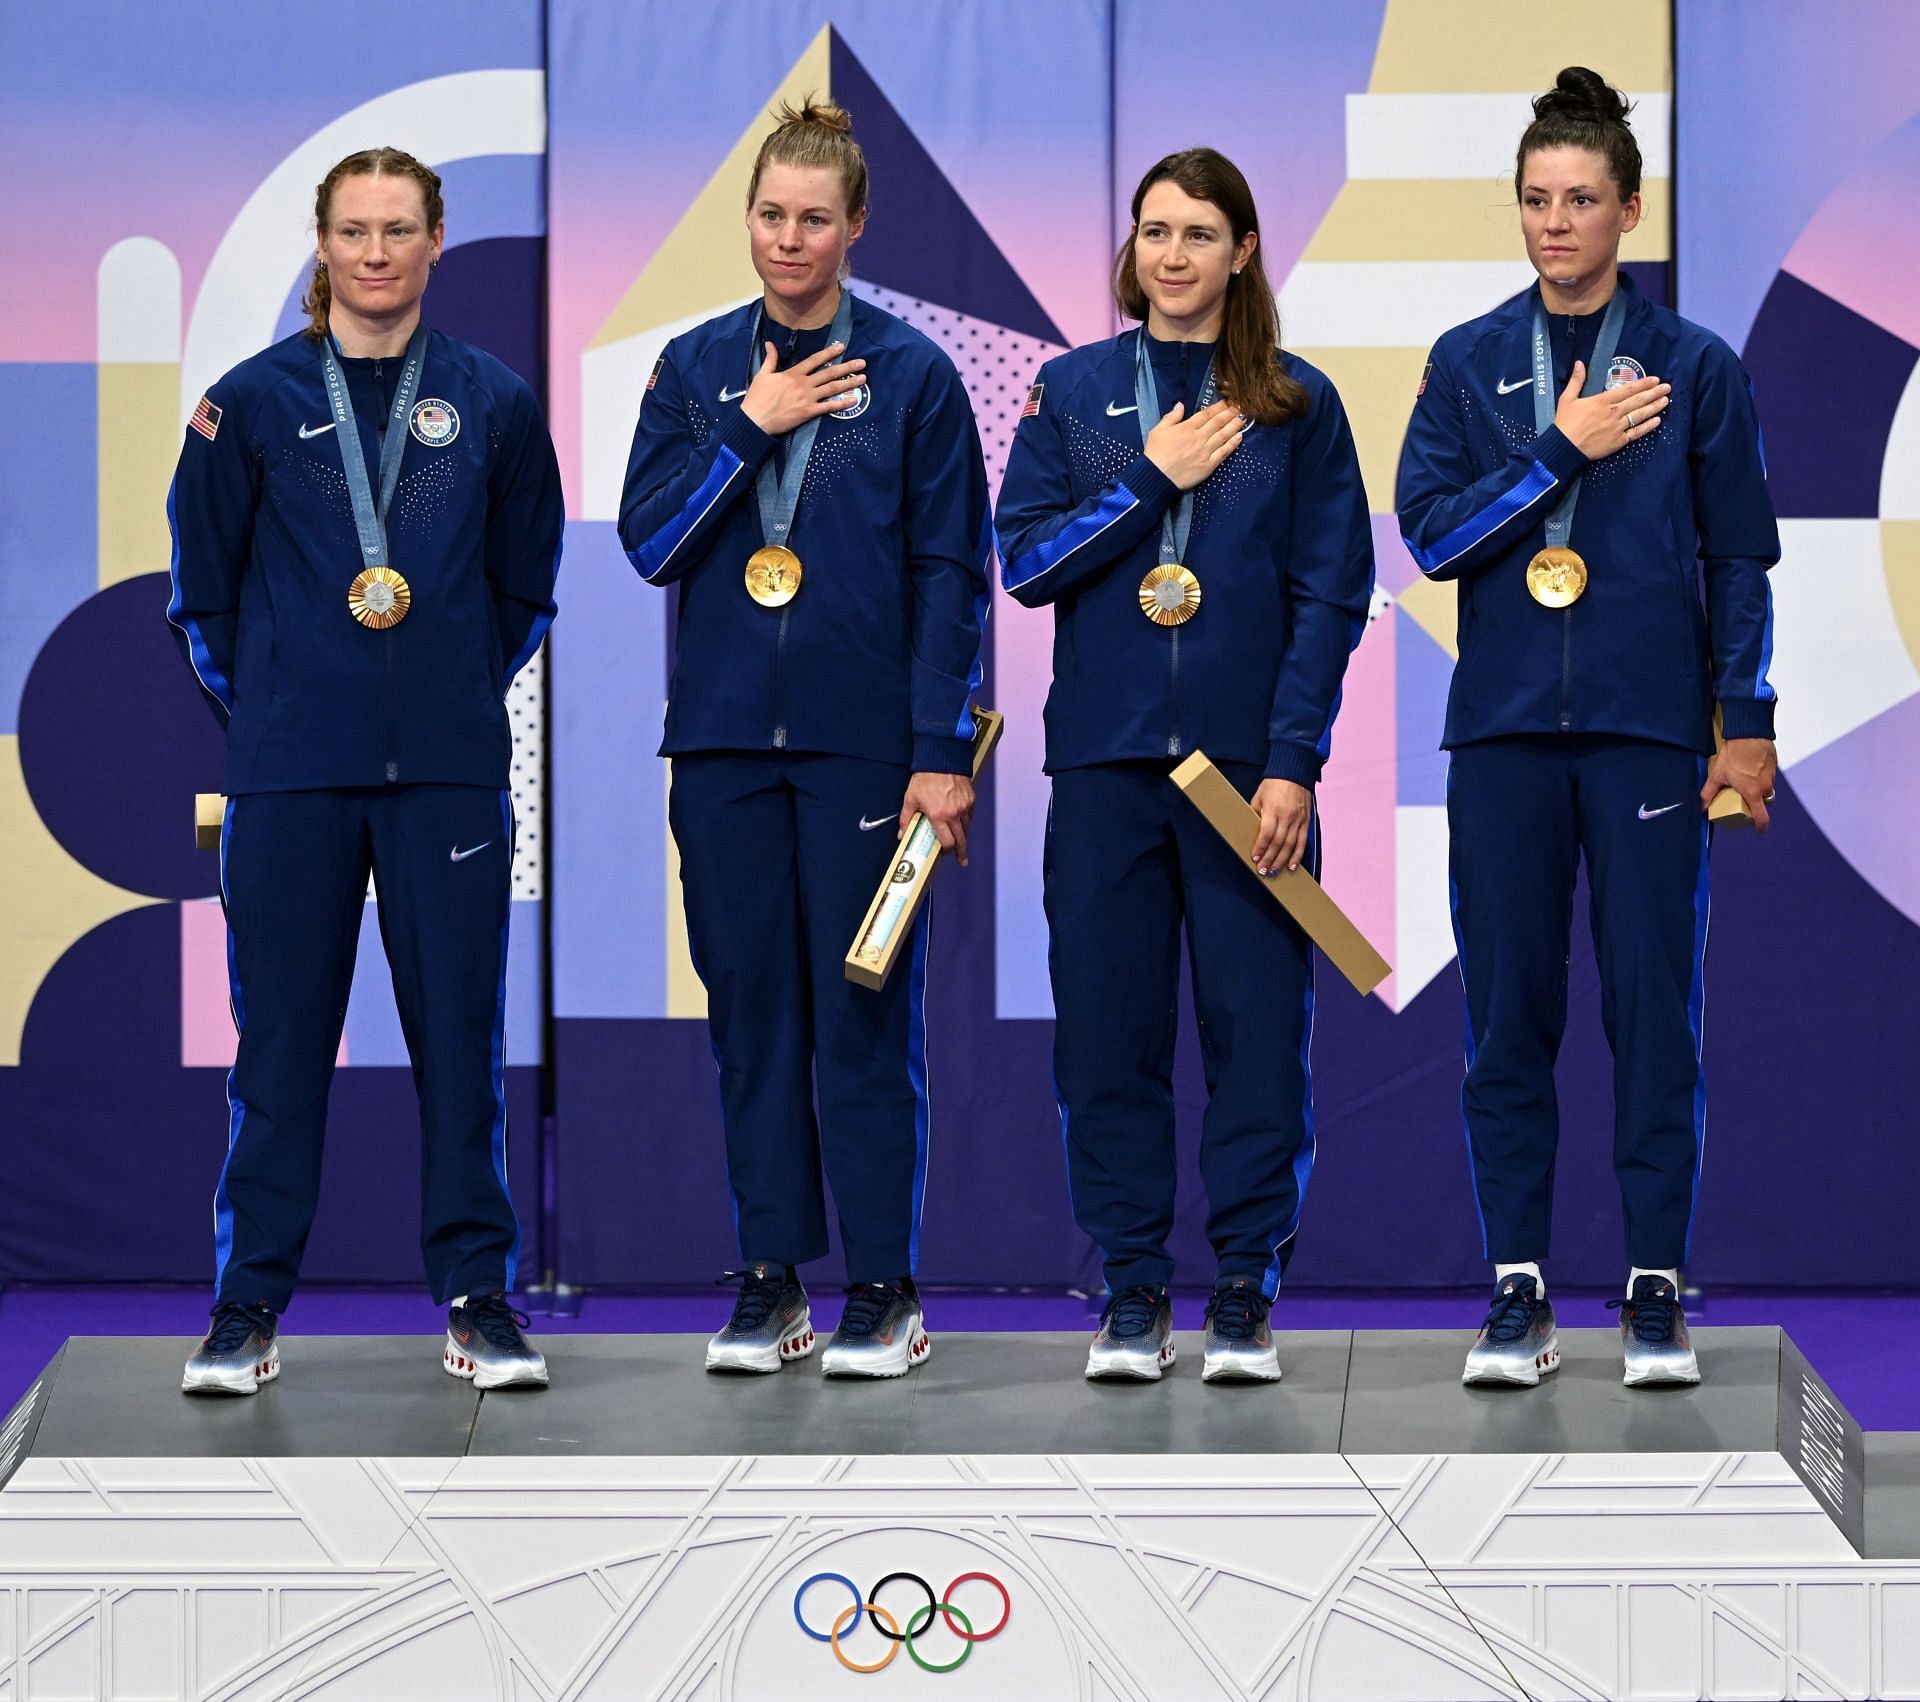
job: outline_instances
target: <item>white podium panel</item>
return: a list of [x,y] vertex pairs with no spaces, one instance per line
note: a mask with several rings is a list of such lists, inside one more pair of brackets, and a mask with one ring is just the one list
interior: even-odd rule
[[[1525,1424],[1576,1433],[1614,1385],[1418,1398],[1368,1417],[1367,1337],[1282,1344],[1304,1388],[1203,1388],[1190,1363],[1166,1385],[1099,1391],[1057,1374],[1067,1338],[939,1338],[927,1370],[885,1388],[824,1384],[804,1365],[755,1382],[703,1378],[689,1338],[576,1338],[554,1344],[552,1393],[477,1397],[413,1343],[391,1343],[390,1388],[363,1428],[390,1435],[394,1416],[459,1445],[437,1453],[301,1453],[302,1439],[352,1429],[351,1352],[290,1340],[282,1381],[248,1402],[185,1401],[160,1376],[187,1343],[73,1343],[10,1425],[20,1459],[0,1495],[0,1699],[137,1698],[694,1698],[959,1697],[1097,1699],[1920,1697],[1920,1559],[1864,1560],[1779,1447],[1392,1452],[1256,1446],[1263,1434],[1317,1434],[1316,1353],[1347,1362],[1338,1431]],[[981,1432],[1079,1428],[1085,1449],[946,1452],[915,1446],[915,1431],[946,1432],[998,1363],[1006,1386],[1042,1390]],[[1739,1341],[1727,1340],[1728,1418],[1703,1387],[1622,1411],[1687,1432],[1750,1427],[1735,1398]],[[692,1451],[685,1405],[738,1403],[753,1451]],[[839,1650],[819,1638],[859,1598],[916,1628],[911,1650],[848,1615]],[[596,1452],[600,1432],[677,1437],[673,1452]],[[971,1648],[924,1606],[938,1591],[984,1636]],[[832,1451],[822,1413],[862,1433],[858,1450]],[[1417,1381],[1423,1342],[1378,1344]],[[765,1446],[784,1408],[805,1419],[779,1452]],[[918,1409],[942,1399],[942,1349],[954,1399],[938,1420]],[[66,1449],[124,1431],[127,1451]]]

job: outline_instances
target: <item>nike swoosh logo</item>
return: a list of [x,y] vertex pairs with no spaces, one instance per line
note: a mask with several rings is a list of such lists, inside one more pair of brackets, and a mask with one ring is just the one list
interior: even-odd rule
[[299,428],[298,435],[302,440],[313,438],[335,429],[335,422],[330,422],[317,427],[309,427],[303,423]]
[[1121,406],[1109,402],[1106,407],[1106,413],[1113,418],[1137,411],[1137,404]]
[[1532,382],[1531,377],[1524,377],[1520,380],[1509,382],[1500,382],[1495,385],[1497,394],[1504,395],[1523,388]]
[[492,842],[487,841],[463,851],[455,847],[450,852],[450,861],[455,863],[465,860],[490,846]]
[[745,388],[735,391],[730,391],[724,387],[719,394],[719,400],[723,403],[743,397],[747,393]]
[[1649,810],[1644,803],[1640,806],[1637,812],[1638,819],[1643,821],[1650,820],[1682,807],[1683,800],[1657,809]]
[[897,824],[898,818],[897,813],[884,815],[878,818],[870,819],[862,818],[859,824],[861,832],[871,831],[890,824]]

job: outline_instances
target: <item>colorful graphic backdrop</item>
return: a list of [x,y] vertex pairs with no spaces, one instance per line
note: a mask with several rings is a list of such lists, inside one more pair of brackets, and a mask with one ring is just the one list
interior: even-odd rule
[[[1334,376],[1353,418],[1374,511],[1379,596],[1351,671],[1323,794],[1329,885],[1396,965],[1365,1002],[1324,974],[1315,1045],[1320,1153],[1295,1276],[1301,1282],[1423,1284],[1479,1274],[1458,1115],[1459,996],[1448,921],[1440,716],[1454,647],[1452,593],[1413,572],[1391,515],[1392,473],[1413,388],[1433,337],[1528,283],[1508,178],[1528,99],[1565,62],[1592,63],[1637,99],[1648,215],[1626,251],[1640,283],[1741,347],[1758,390],[1787,555],[1776,576],[1784,777],[1777,830],[1719,845],[1706,1055],[1712,1094],[1701,1281],[1920,1282],[1920,1254],[1882,1204],[1907,1158],[1920,1067],[1906,1042],[1919,970],[1920,401],[1911,237],[1884,217],[1890,187],[1920,186],[1915,17],[1894,3],[1830,13],[1779,0],[1532,4],[1401,0],[1260,11],[1231,0],[1064,0],[1049,6],[801,0],[700,9],[563,0],[489,7],[454,31],[359,0],[291,68],[283,30],[172,1],[69,18],[0,13],[0,212],[35,239],[0,258],[0,857],[0,1104],[9,1188],[0,1194],[0,1277],[199,1276],[231,1053],[212,862],[187,848],[187,795],[217,776],[217,737],[159,623],[168,545],[160,504],[186,412],[212,375],[297,325],[313,181],[349,148],[394,140],[446,175],[450,242],[428,315],[541,381],[570,496],[560,622],[513,701],[521,835],[511,984],[515,1184],[548,1268],[568,1283],[696,1282],[734,1257],[701,989],[687,953],[657,743],[671,650],[672,599],[638,583],[613,534],[625,454],[646,373],[671,335],[755,293],[741,225],[748,168],[774,100],[826,92],[852,110],[872,167],[873,211],[852,287],[942,341],[966,379],[996,479],[1032,369],[1054,351],[1116,329],[1105,281],[1137,175],[1163,152],[1204,140],[1232,154],[1253,182],[1287,341]],[[997,598],[983,699],[1009,714],[967,873],[943,873],[936,903],[928,1280],[1058,1284],[1092,1276],[1061,1182],[1038,866],[1048,787],[1038,765],[1051,621]],[[336,1093],[329,1189],[312,1274],[406,1277],[414,1269],[411,1095],[370,897]],[[1576,941],[1556,1271],[1611,1282],[1619,1262],[1609,1080],[1589,949]],[[1201,1094],[1189,1046],[1179,1082],[1187,1186],[1177,1251],[1192,1280],[1208,1278],[1190,1146]],[[379,38],[378,72],[335,42]]]

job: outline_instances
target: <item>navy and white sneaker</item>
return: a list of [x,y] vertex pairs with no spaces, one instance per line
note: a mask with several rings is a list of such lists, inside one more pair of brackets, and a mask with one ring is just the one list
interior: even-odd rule
[[1117,1378],[1158,1381],[1175,1359],[1170,1300],[1165,1286],[1140,1284],[1124,1288],[1109,1300],[1090,1348],[1084,1376],[1090,1380]]
[[1550,1300],[1540,1293],[1535,1277],[1523,1274],[1506,1277],[1497,1286],[1489,1313],[1466,1360],[1462,1380],[1463,1384],[1537,1386],[1542,1376],[1559,1368],[1560,1356],[1555,1315]]
[[477,1389],[488,1390],[514,1387],[547,1387],[549,1379],[544,1356],[530,1345],[521,1331],[531,1320],[511,1307],[503,1292],[464,1298],[450,1307],[442,1365],[449,1374],[472,1381]]
[[784,1267],[758,1263],[744,1271],[725,1273],[720,1282],[740,1280],[741,1288],[728,1323],[708,1344],[705,1367],[708,1371],[776,1372],[788,1361],[805,1358],[814,1351],[815,1340],[807,1294],[796,1276]]
[[186,1364],[182,1384],[183,1392],[251,1396],[260,1385],[276,1378],[280,1371],[276,1314],[266,1305],[225,1302],[213,1308],[210,1330]]
[[822,1354],[822,1371],[825,1376],[898,1377],[927,1360],[931,1347],[916,1286],[911,1279],[848,1285],[842,1318]]
[[1690,1342],[1685,1317],[1673,1284],[1661,1276],[1644,1274],[1635,1279],[1630,1297],[1607,1302],[1609,1309],[1619,1309],[1624,1358],[1624,1383],[1628,1386],[1699,1384],[1701,1376],[1696,1356]]
[[1208,1329],[1204,1344],[1202,1381],[1235,1380],[1279,1381],[1282,1373],[1269,1322],[1271,1303],[1251,1278],[1239,1277],[1222,1280],[1215,1290],[1205,1310]]

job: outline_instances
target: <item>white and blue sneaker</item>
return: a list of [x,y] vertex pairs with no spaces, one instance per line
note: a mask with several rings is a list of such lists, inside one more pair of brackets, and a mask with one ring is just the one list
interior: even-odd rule
[[1110,1379],[1158,1380],[1175,1359],[1170,1300],[1165,1286],[1140,1284],[1124,1288],[1108,1301],[1089,1352],[1085,1375],[1089,1380]]
[[449,1374],[471,1380],[477,1389],[488,1390],[518,1387],[546,1387],[550,1379],[543,1355],[529,1344],[522,1332],[531,1320],[511,1307],[503,1292],[466,1297],[450,1306],[442,1365]]
[[1644,1274],[1635,1279],[1630,1297],[1608,1301],[1608,1308],[1619,1310],[1624,1359],[1624,1382],[1627,1386],[1692,1385],[1702,1380],[1696,1355],[1691,1345],[1684,1314],[1672,1282],[1658,1275]]
[[227,1302],[215,1306],[209,1331],[185,1365],[182,1392],[249,1396],[280,1374],[276,1313],[264,1305]]
[[1560,1360],[1555,1314],[1551,1303],[1540,1291],[1535,1277],[1519,1273],[1502,1279],[1496,1289],[1491,1308],[1468,1355],[1462,1377],[1463,1384],[1536,1386],[1544,1375],[1557,1370]]
[[797,1277],[789,1268],[757,1263],[743,1271],[725,1273],[720,1282],[738,1281],[742,1284],[729,1321],[708,1343],[705,1364],[707,1371],[777,1372],[785,1363],[807,1357],[814,1351],[815,1333],[811,1325],[808,1298]]

